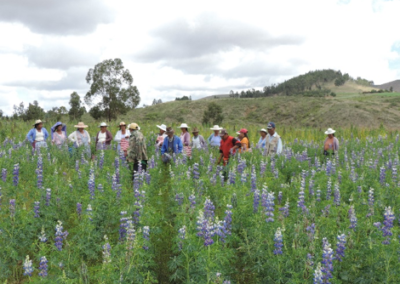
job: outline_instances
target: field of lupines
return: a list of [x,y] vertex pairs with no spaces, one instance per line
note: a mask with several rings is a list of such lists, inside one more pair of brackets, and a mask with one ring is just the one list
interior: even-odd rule
[[[35,154],[22,136],[3,139],[0,151],[1,180],[0,239],[0,281],[10,283],[255,283],[400,283],[399,205],[400,199],[398,171],[399,163],[399,137],[397,133],[383,130],[365,130],[349,129],[337,132],[341,147],[340,154],[331,160],[325,160],[321,154],[323,137],[322,131],[285,129],[280,132],[284,139],[284,154],[273,159],[266,158],[259,150],[235,156],[229,166],[228,181],[224,182],[221,167],[214,165],[219,151],[212,149],[194,151],[191,159],[179,154],[171,165],[164,165],[154,145],[155,135],[142,126],[148,139],[149,170],[138,174],[133,182],[124,160],[113,150],[97,152],[94,160],[81,155],[81,150],[69,152],[67,147],[60,150],[52,147]],[[256,128],[251,139],[256,142]]]

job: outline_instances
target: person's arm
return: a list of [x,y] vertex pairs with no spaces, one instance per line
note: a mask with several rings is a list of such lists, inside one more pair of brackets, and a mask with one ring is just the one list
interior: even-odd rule
[[46,141],[49,136],[47,129],[43,128],[42,131],[43,129],[44,140]]
[[279,138],[277,146],[277,152],[275,153],[280,154],[282,153],[282,142],[281,138]]
[[91,138],[89,133],[85,130],[84,130],[86,134],[88,137],[88,142],[90,145],[91,141]]
[[336,149],[335,147],[336,152],[337,151],[339,150],[339,141],[335,136],[334,140]]
[[235,138],[234,139],[233,137],[232,142],[233,147],[231,149],[232,152],[236,150],[241,148],[241,144],[240,141]]
[[178,153],[182,153],[183,147],[183,146],[182,142],[180,138],[179,137],[177,142],[178,148]]
[[203,136],[199,135],[201,136],[199,136],[200,142],[201,147],[205,147],[206,143],[206,142]]
[[329,146],[327,146],[327,142],[328,138],[326,138],[324,142],[324,151],[325,151],[329,150]]
[[76,139],[76,132],[72,132],[68,137],[68,139],[69,141],[74,143]]
[[208,138],[207,140],[209,144],[211,144],[212,138],[214,134],[213,132]]
[[99,140],[99,138],[98,137],[100,132],[98,132],[96,136],[95,144],[96,146],[96,148]]
[[106,141],[105,141],[107,145],[111,144],[112,139],[113,137],[110,131],[107,130],[106,133]]
[[167,150],[168,144],[168,142],[166,140],[169,138],[165,138],[163,144],[161,146],[161,153],[162,155],[166,153],[168,149]]
[[26,137],[28,141],[32,144],[34,142],[33,135],[33,131],[32,130],[34,129],[31,129],[28,133]]

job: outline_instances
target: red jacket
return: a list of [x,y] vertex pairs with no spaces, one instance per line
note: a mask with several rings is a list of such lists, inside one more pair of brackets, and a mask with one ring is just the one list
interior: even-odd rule
[[222,153],[224,158],[225,159],[229,159],[230,155],[230,150],[236,145],[238,145],[240,148],[240,141],[239,141],[235,138],[231,136],[227,136],[229,137],[225,140],[221,139],[220,146],[220,153]]

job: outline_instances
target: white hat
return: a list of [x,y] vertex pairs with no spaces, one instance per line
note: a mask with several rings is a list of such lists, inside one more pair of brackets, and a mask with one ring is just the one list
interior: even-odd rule
[[34,126],[38,124],[44,123],[40,120],[36,120],[34,124],[32,125]]
[[164,131],[166,131],[167,126],[164,124],[160,124],[162,125],[157,125],[158,128]]
[[220,130],[224,128],[217,126],[219,125],[215,125],[211,128],[209,129],[212,130]]
[[179,128],[190,128],[186,123],[182,123]]
[[336,131],[331,128],[327,128],[329,129],[325,132],[326,135],[333,134],[336,132]]
[[268,131],[267,130],[263,128],[263,129],[260,130],[260,132],[263,132],[268,133]]
[[99,127],[107,127],[108,125],[104,122],[102,122]]
[[73,127],[78,128],[86,128],[89,127],[82,122],[79,122],[78,124]]

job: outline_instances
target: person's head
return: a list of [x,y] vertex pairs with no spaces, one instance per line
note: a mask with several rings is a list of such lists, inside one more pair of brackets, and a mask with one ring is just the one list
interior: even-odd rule
[[222,129],[221,131],[220,129],[219,136],[224,140],[226,140],[229,136],[228,132],[224,129]]
[[36,120],[34,124],[34,128],[38,129],[36,130],[41,130],[43,127],[43,122],[40,120]]
[[157,126],[159,129],[159,134],[162,135],[166,132],[166,125],[162,124],[163,125],[157,125]]
[[104,122],[103,121],[100,125],[100,129],[102,133],[106,132],[107,128],[108,125]]
[[239,138],[242,139],[245,137],[247,137],[247,133],[248,133],[247,129],[243,128],[238,132],[237,133]]
[[329,129],[324,133],[330,138],[333,138],[334,136],[336,131],[331,128],[327,128]]
[[83,132],[85,127],[86,128],[89,127],[82,122],[79,122],[78,124],[73,127],[77,128],[78,131]]
[[63,125],[61,124],[59,125],[54,129],[57,131],[58,132],[62,131]]
[[119,126],[120,130],[125,131],[126,129],[126,123],[124,122],[120,122]]
[[265,129],[261,129],[260,132],[260,136],[263,138],[265,138],[267,134],[267,130]]
[[129,126],[130,133],[131,132],[133,132],[139,130],[139,127],[137,123],[131,123]]
[[182,132],[183,133],[184,133],[188,132],[188,128],[189,128],[187,124],[186,123],[182,123],[180,127],[180,128]]
[[222,128],[217,125],[215,125],[211,128],[209,129],[213,130],[215,136],[219,135],[219,133]]
[[174,135],[174,131],[172,127],[167,127],[166,129],[166,133],[168,136],[168,137],[172,138]]
[[275,134],[275,123],[271,122],[269,122],[267,128],[267,132],[268,130],[269,135],[271,135],[271,136]]
[[199,135],[199,131],[197,127],[195,127],[192,132],[195,137],[197,137]]

